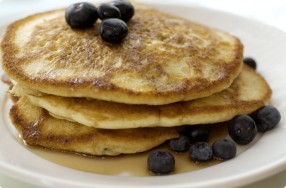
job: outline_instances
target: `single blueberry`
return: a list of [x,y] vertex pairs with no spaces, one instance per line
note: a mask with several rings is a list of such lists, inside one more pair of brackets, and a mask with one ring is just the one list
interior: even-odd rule
[[148,169],[152,172],[156,174],[166,174],[172,172],[174,168],[175,162],[175,160],[173,156],[170,152],[163,150],[155,150],[151,152],[150,152],[148,157],[147,162]]
[[208,140],[211,132],[210,127],[209,125],[191,125],[190,127],[189,125],[184,134],[188,136],[191,142],[191,143],[200,142],[204,142]]
[[243,62],[255,70],[256,70],[257,66],[257,63],[256,62],[253,58],[247,57],[245,58],[244,58]]
[[109,4],[113,5],[119,9],[121,14],[121,19],[126,22],[130,20],[133,16],[135,11],[133,6],[129,1],[125,0],[117,0],[113,1]]
[[188,137],[183,135],[178,138],[170,140],[169,145],[170,149],[177,152],[184,152],[188,150],[189,150],[190,146],[190,142]]
[[255,137],[257,133],[257,130],[256,125],[254,121],[250,116],[246,115],[239,115],[235,117],[229,122],[228,128],[228,132],[231,138],[237,143],[243,145],[245,145],[251,142]]
[[127,36],[128,32],[128,28],[126,24],[126,23],[119,19],[115,18],[109,18],[111,19],[106,19],[102,21],[99,27],[99,31],[102,39],[107,42],[114,43],[119,43]]
[[213,152],[211,147],[210,146],[207,142],[198,142],[196,143],[190,147],[189,154],[190,159],[191,159],[196,162],[202,162],[210,160],[213,156]]
[[228,160],[235,157],[236,155],[236,150],[237,152],[236,146],[233,142],[227,139],[222,139],[215,141],[212,146],[213,154],[216,159],[224,160]]
[[98,7],[98,14],[100,19],[103,20],[109,18],[120,18],[121,16],[120,10],[116,7],[113,5],[106,3],[102,4]]
[[79,2],[81,3],[76,3],[71,5],[68,7],[67,8],[65,12],[65,18],[67,23],[73,28],[78,28],[91,27],[95,23],[98,18],[97,9],[93,4],[85,2]]
[[281,119],[281,115],[279,111],[274,107],[269,105],[270,106],[265,106],[259,109],[252,114],[251,115],[255,122],[258,130],[258,132],[265,132],[272,129],[277,126]]

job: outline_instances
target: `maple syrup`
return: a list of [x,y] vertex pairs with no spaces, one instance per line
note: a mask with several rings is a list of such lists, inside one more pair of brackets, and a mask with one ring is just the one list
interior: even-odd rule
[[[88,156],[84,155],[65,152],[54,151],[49,149],[45,149],[37,147],[28,146],[29,150],[40,157],[57,164],[74,169],[78,170],[92,173],[108,175],[127,176],[148,176],[152,175],[147,168],[147,163],[148,151],[140,154],[123,155],[112,157],[102,157]],[[220,163],[216,160],[212,160],[207,162],[195,163],[189,159],[188,152],[180,153],[175,152],[171,151],[174,156],[175,160],[175,168],[173,172],[174,174],[188,172],[208,167]],[[226,125],[213,125],[211,128],[211,136],[208,143],[212,144],[217,139],[225,138],[227,134],[227,130]],[[169,150],[167,144],[163,144],[155,149],[160,148],[164,149]]]

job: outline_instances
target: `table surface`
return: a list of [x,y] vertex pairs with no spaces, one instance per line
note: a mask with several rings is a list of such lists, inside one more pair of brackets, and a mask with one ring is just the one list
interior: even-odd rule
[[[193,0],[188,0],[196,4],[214,9],[225,11],[240,15],[249,18],[258,20],[262,22],[280,29],[286,32],[286,0],[273,0],[269,1],[257,0],[242,0],[238,1],[232,0],[218,0],[214,1],[208,0],[199,0],[201,1]],[[271,187],[276,188],[286,188],[286,170],[281,172],[270,177],[266,178],[261,181],[242,187],[244,188],[267,188]],[[27,188],[40,188],[34,185],[25,183],[21,181],[15,179],[15,178],[0,174],[0,188],[12,188],[16,187]]]

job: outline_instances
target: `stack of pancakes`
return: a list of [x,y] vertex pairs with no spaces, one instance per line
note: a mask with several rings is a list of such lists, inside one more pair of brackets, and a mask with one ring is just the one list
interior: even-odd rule
[[120,44],[115,45],[106,43],[101,40],[97,31],[98,23],[93,28],[81,29],[71,29],[64,20],[64,10],[57,10],[36,14],[15,22],[9,25],[3,37],[1,48],[1,59],[3,68],[8,76],[13,80],[13,87],[9,93],[18,98],[11,109],[10,116],[13,123],[27,144],[41,146],[54,149],[94,155],[115,155],[142,152],[155,147],[170,139],[179,137],[178,128],[183,125],[208,124],[227,121],[239,114],[248,114],[270,102],[271,90],[265,80],[255,71],[243,64],[243,46],[237,38],[221,31],[203,26],[141,5],[135,5],[135,16],[128,23],[129,33],[125,40]]

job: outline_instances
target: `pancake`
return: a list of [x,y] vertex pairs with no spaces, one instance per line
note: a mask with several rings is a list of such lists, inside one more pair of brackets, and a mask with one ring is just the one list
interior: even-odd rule
[[233,81],[238,75],[242,68],[243,46],[237,38],[224,32],[208,27],[140,5],[135,5],[135,16],[128,22],[129,33],[124,41],[118,45],[107,44],[99,37],[98,30],[99,21],[91,29],[71,29],[64,20],[64,10],[56,10],[37,14],[24,18],[9,25],[3,37],[1,45],[3,69],[9,77],[25,87],[48,94],[65,97],[82,97],[128,104],[137,104],[160,105],[181,101],[186,101],[211,95],[229,87]]
[[142,105],[130,105],[118,103],[80,98],[72,98],[41,94],[39,93],[24,89],[17,85],[12,89],[12,93],[19,96],[26,95],[34,105],[44,108],[57,118],[78,122],[82,124],[90,127],[110,129],[119,129],[145,127],[153,127],[157,126],[168,127],[178,126],[188,124],[204,124],[221,122],[229,120],[239,114],[248,114],[269,103],[271,96],[271,90],[264,78],[252,69],[245,65],[242,72],[229,88],[221,92],[211,95],[211,96],[190,101],[181,102],[158,106]]
[[131,154],[145,151],[155,147],[172,138],[178,137],[177,131],[173,128],[145,128],[135,129],[113,130],[97,129],[85,126],[80,124],[58,119],[52,117],[43,109],[33,105],[24,97],[20,97],[17,103],[15,103],[10,111],[10,116],[12,121],[25,143],[35,146],[40,146],[52,149],[74,152],[91,155],[108,155],[112,156],[122,154]]

